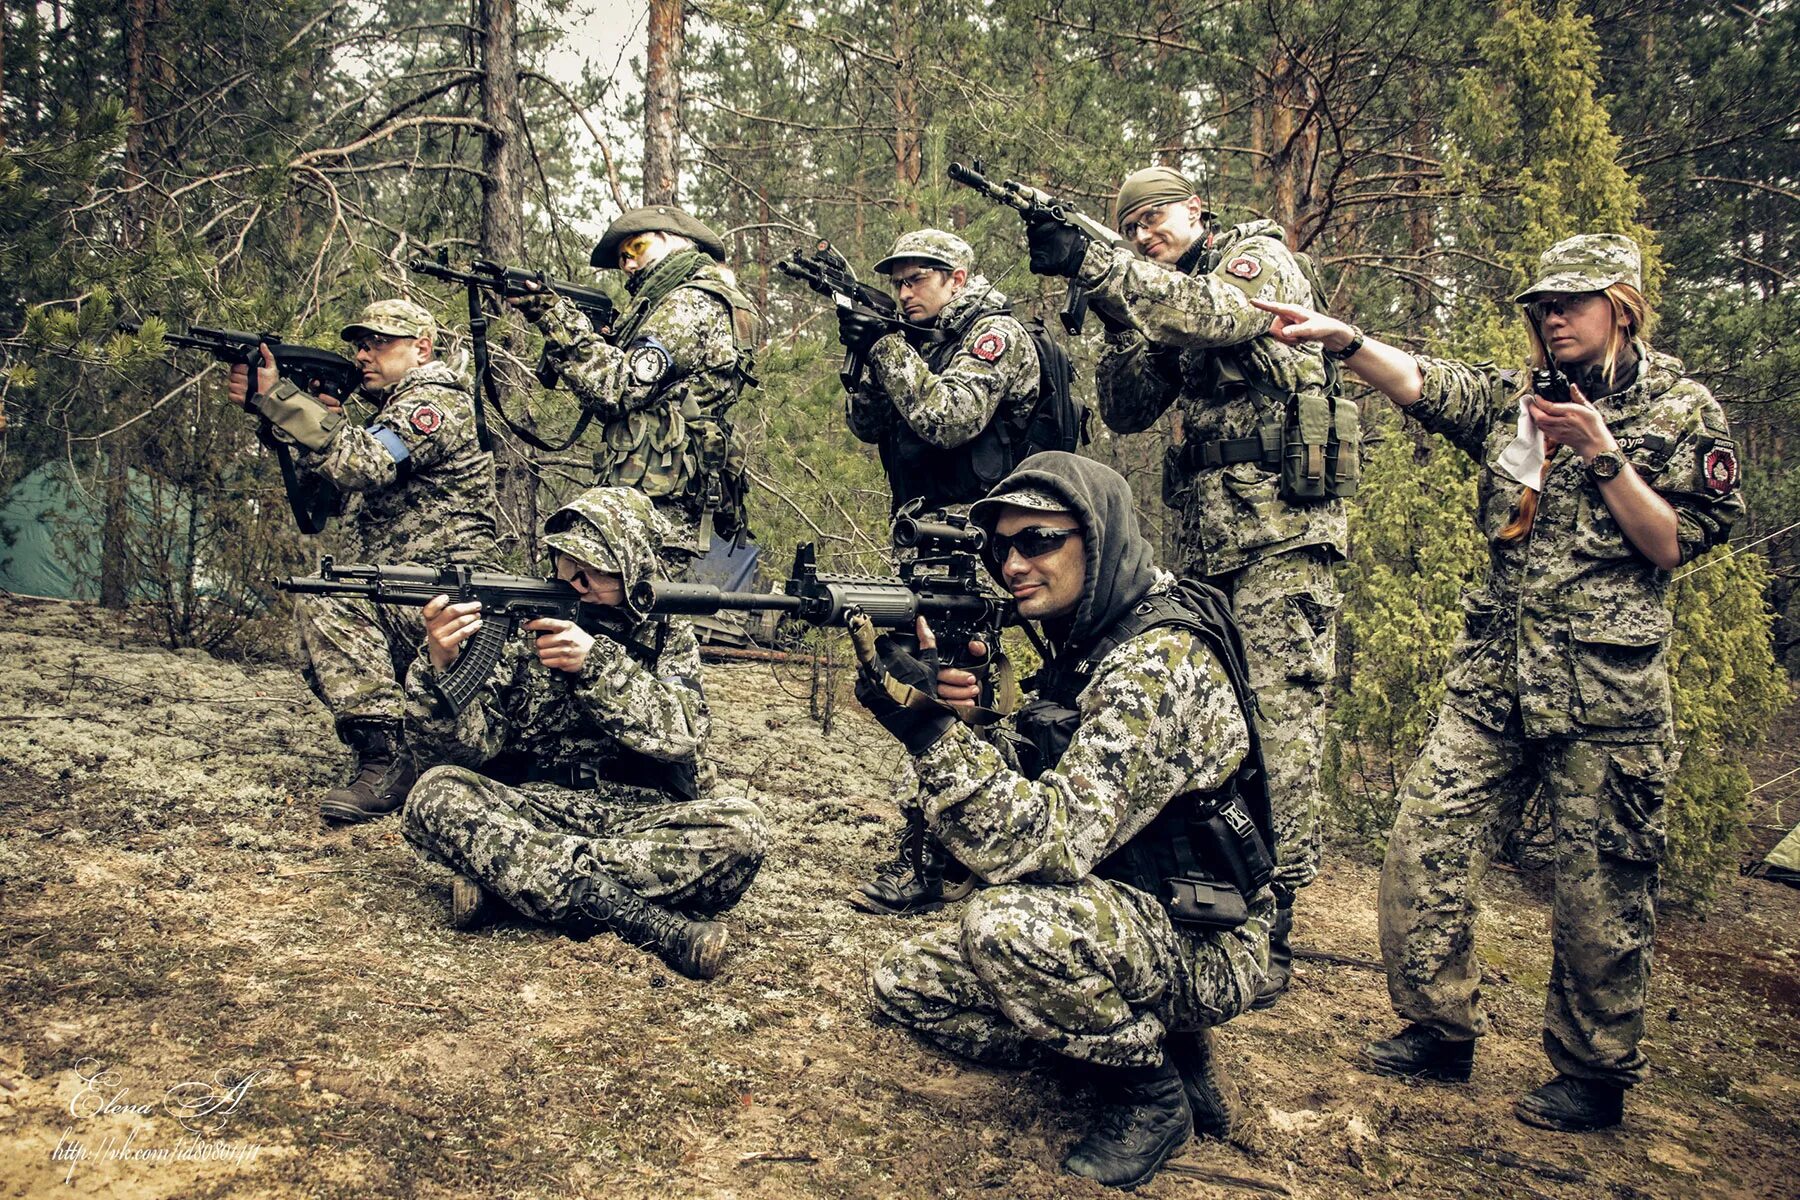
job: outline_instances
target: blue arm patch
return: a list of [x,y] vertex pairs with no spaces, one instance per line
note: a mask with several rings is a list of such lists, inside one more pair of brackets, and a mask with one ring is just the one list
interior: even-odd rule
[[642,386],[653,387],[662,381],[669,373],[673,365],[672,353],[660,340],[652,336],[644,336],[633,342],[626,352],[626,367],[632,382]]
[[411,456],[411,452],[399,435],[387,426],[380,424],[371,424],[366,430],[389,454],[397,465],[406,463]]

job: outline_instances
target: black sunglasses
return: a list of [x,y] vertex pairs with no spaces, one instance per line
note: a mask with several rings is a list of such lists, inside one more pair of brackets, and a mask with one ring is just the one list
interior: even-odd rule
[[1076,527],[1043,527],[1029,527],[1012,535],[992,534],[983,552],[989,562],[998,567],[1005,563],[1014,549],[1026,560],[1039,558],[1059,548],[1065,540],[1081,531]]
[[1548,298],[1532,301],[1525,305],[1526,310],[1533,320],[1541,324],[1550,315],[1573,315],[1595,293],[1584,293],[1563,297]]

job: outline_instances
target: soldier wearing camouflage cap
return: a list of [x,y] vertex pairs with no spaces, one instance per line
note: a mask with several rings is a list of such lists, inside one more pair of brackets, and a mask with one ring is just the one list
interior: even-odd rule
[[745,446],[731,424],[730,409],[754,382],[754,355],[762,337],[760,316],[725,264],[724,240],[698,217],[670,204],[629,210],[611,224],[593,250],[593,266],[624,271],[631,300],[613,329],[597,331],[576,305],[547,291],[514,299],[512,303],[539,326],[547,341],[547,360],[588,412],[603,424],[595,463],[597,484],[642,489],[683,533],[667,546],[677,558],[707,551],[714,532],[731,539],[746,530]]
[[[864,355],[870,367],[864,381],[847,396],[847,417],[854,436],[878,447],[895,512],[912,504],[925,511],[963,511],[1039,446],[1030,445],[1029,427],[1040,398],[1042,375],[1039,345],[1024,324],[1011,315],[1007,298],[976,270],[970,244],[950,232],[929,228],[903,232],[873,270],[889,277],[905,326],[859,308],[838,313],[840,341]],[[896,855],[852,896],[852,902],[871,911],[894,914],[930,911],[967,893],[968,879],[925,833],[921,815],[903,807],[905,821]],[[946,885],[945,870],[956,876]]]
[[[921,808],[932,835],[988,885],[973,894],[951,925],[905,940],[883,956],[872,977],[876,1010],[951,1052],[993,1065],[1034,1065],[1053,1055],[1097,1086],[1103,1107],[1094,1128],[1063,1161],[1066,1171],[1120,1188],[1144,1183],[1197,1132],[1228,1137],[1235,1114],[1235,1091],[1214,1051],[1210,1030],[1246,1009],[1261,985],[1274,899],[1269,883],[1269,815],[1241,646],[1219,594],[1159,571],[1135,517],[1131,489],[1118,472],[1071,453],[1033,455],[971,510],[971,520],[989,535],[987,565],[1053,650],[1029,700],[992,727],[961,722],[954,707],[976,701],[979,684],[968,671],[937,670],[929,629],[920,624],[921,657],[853,628],[863,664],[856,695],[914,759]],[[1258,868],[1235,874],[1193,823],[1225,820],[1231,816],[1231,848]]]
[[[426,308],[398,297],[371,303],[340,330],[363,374],[359,395],[375,412],[365,425],[352,422],[337,402],[307,394],[277,374],[266,349],[255,406],[294,447],[301,478],[339,498],[339,513],[354,511],[354,524],[333,546],[341,559],[371,563],[497,566],[496,490],[492,455],[480,446],[470,381],[436,357],[437,324]],[[357,756],[352,781],[321,796],[320,812],[327,820],[351,822],[373,819],[398,809],[415,776],[402,736],[403,699],[399,672],[421,646],[425,631],[416,608],[379,606],[355,597],[295,596],[294,603],[307,680],[334,717],[337,733]],[[232,371],[228,392],[241,405],[248,390],[248,368],[239,366]]]
[[628,600],[632,588],[659,571],[663,528],[649,499],[635,488],[594,488],[552,515],[545,528],[557,571],[589,604],[578,622],[544,618],[525,625],[533,639],[514,642],[474,704],[459,715],[442,702],[437,684],[480,625],[479,602],[450,604],[445,596],[425,607],[426,644],[406,677],[409,735],[422,760],[447,764],[425,772],[407,800],[402,828],[423,858],[452,869],[452,921],[461,929],[477,924],[496,899],[527,917],[579,930],[598,926],[655,949],[685,975],[709,979],[721,968],[728,939],[724,924],[683,915],[716,913],[736,903],[757,872],[767,844],[766,823],[751,800],[714,795],[714,772],[705,755],[710,720],[701,683],[698,643],[689,623],[637,613]]
[[[1224,590],[1245,637],[1269,746],[1268,767],[1281,855],[1276,879],[1279,913],[1271,941],[1272,965],[1259,1006],[1273,1005],[1289,984],[1295,896],[1318,874],[1327,704],[1334,670],[1339,593],[1331,570],[1347,550],[1346,496],[1357,443],[1353,405],[1338,403],[1326,361],[1316,346],[1286,346],[1267,336],[1269,317],[1251,304],[1258,297],[1300,304],[1316,304],[1310,261],[1288,247],[1277,223],[1262,219],[1220,229],[1191,180],[1171,167],[1136,170],[1122,182],[1114,206],[1114,225],[1137,250],[1094,243],[1078,230],[1047,222],[1028,226],[1034,272],[1066,275],[1085,288],[1109,332],[1095,376],[1102,419],[1122,435],[1150,430],[1172,405],[1180,414],[1181,441],[1164,456],[1163,498],[1178,517],[1182,571]],[[1318,427],[1335,426],[1336,450],[1321,445],[1317,463],[1336,462],[1337,475],[1309,468],[1310,480],[1295,480],[1287,465],[1293,414],[1309,409],[1325,414]]]
[[1532,284],[1521,292],[1534,375],[1411,354],[1306,308],[1271,304],[1277,338],[1332,348],[1362,378],[1473,457],[1481,469],[1479,520],[1491,553],[1486,582],[1463,599],[1466,626],[1452,653],[1445,697],[1420,758],[1405,777],[1382,877],[1378,919],[1390,994],[1405,1028],[1364,1048],[1367,1064],[1385,1073],[1458,1081],[1469,1078],[1476,1039],[1487,1031],[1474,933],[1477,887],[1494,852],[1518,825],[1529,797],[1540,794],[1553,816],[1556,864],[1553,947],[1543,1042],[1557,1075],[1514,1105],[1521,1121],[1565,1132],[1618,1125],[1626,1089],[1645,1078],[1643,1036],[1672,733],[1667,595],[1672,571],[1724,540],[1742,512],[1735,447],[1719,403],[1674,360],[1650,348],[1638,246],[1622,234],[1590,234],[1565,239],[1544,253]]

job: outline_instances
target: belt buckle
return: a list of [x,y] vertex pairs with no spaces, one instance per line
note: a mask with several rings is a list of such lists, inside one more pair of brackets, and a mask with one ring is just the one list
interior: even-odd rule
[[599,771],[594,764],[586,762],[572,764],[570,771],[570,784],[571,788],[592,790],[597,786],[599,779]]

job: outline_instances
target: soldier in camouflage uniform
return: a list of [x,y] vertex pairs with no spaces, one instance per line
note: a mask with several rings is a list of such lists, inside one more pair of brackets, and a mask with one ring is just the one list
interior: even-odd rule
[[[1023,325],[1010,314],[1008,299],[973,269],[973,251],[964,240],[942,230],[924,229],[902,234],[875,271],[889,276],[909,329],[895,333],[887,320],[859,309],[840,312],[840,341],[868,357],[871,378],[847,397],[849,426],[857,439],[879,446],[895,512],[914,504],[921,510],[962,513],[1012,469],[1039,395],[1040,369],[1037,347]],[[860,908],[886,914],[928,913],[968,894],[973,882],[926,832],[918,809],[902,804],[903,825],[897,853],[850,897]]]
[[990,566],[1017,601],[1022,618],[1041,622],[1066,670],[1045,672],[1038,694],[982,735],[947,706],[973,701],[978,684],[966,671],[936,671],[935,644],[921,622],[921,662],[890,641],[866,643],[857,696],[914,756],[925,820],[934,836],[988,885],[973,894],[956,925],[905,941],[884,956],[872,977],[876,1010],[956,1053],[989,1063],[1024,1065],[1051,1051],[1076,1061],[1100,1084],[1105,1102],[1099,1123],[1065,1160],[1066,1170],[1126,1188],[1149,1179],[1195,1130],[1223,1135],[1232,1119],[1231,1089],[1212,1051],[1210,1030],[1249,1006],[1262,980],[1273,901],[1266,870],[1232,917],[1203,925],[1176,904],[1179,883],[1212,876],[1218,865],[1195,849],[1192,823],[1207,802],[1238,803],[1267,837],[1267,794],[1239,794],[1239,781],[1258,774],[1241,653],[1222,597],[1209,589],[1204,611],[1152,562],[1152,548],[1138,531],[1128,483],[1109,468],[1069,453],[1033,455],[972,510],[974,520],[993,535]]
[[558,572],[596,609],[580,623],[544,618],[525,624],[534,641],[515,640],[476,700],[459,715],[442,702],[436,684],[480,625],[479,602],[451,604],[442,596],[424,608],[428,643],[406,678],[409,737],[422,758],[445,764],[425,772],[406,801],[403,831],[424,857],[460,873],[452,889],[452,920],[461,928],[475,924],[490,893],[533,919],[578,927],[599,925],[639,944],[652,945],[683,973],[703,979],[718,973],[727,943],[725,925],[684,915],[717,913],[735,903],[755,876],[768,843],[765,821],[753,802],[714,795],[714,771],[704,755],[710,720],[701,684],[698,644],[688,623],[634,613],[626,599],[635,584],[653,575],[661,548],[661,524],[647,497],[633,489],[596,487],[554,514],[545,527]]
[[705,554],[715,531],[729,539],[744,529],[745,460],[742,439],[731,426],[730,410],[753,380],[753,354],[761,339],[761,319],[724,264],[725,244],[706,224],[679,208],[661,205],[628,211],[611,224],[593,252],[592,266],[625,271],[632,300],[612,331],[596,331],[578,307],[548,291],[514,299],[513,303],[544,332],[550,361],[584,408],[604,423],[595,472],[598,486],[630,486],[643,490],[684,534],[666,550],[675,555]]
[[1115,206],[1117,227],[1147,258],[1093,241],[1077,230],[1047,221],[1028,226],[1034,272],[1065,275],[1088,290],[1094,310],[1108,326],[1107,344],[1095,376],[1101,415],[1110,429],[1127,434],[1147,430],[1173,403],[1179,408],[1181,441],[1165,462],[1164,499],[1179,515],[1183,574],[1204,579],[1226,593],[1245,638],[1264,731],[1280,855],[1276,883],[1279,914],[1271,938],[1271,969],[1258,1008],[1272,1005],[1289,984],[1294,894],[1317,877],[1327,699],[1335,666],[1336,613],[1342,601],[1330,569],[1347,551],[1346,517],[1341,499],[1293,501],[1283,498],[1279,471],[1271,469],[1263,431],[1278,427],[1290,397],[1323,397],[1328,383],[1326,363],[1316,346],[1286,346],[1267,336],[1270,317],[1250,304],[1257,297],[1299,304],[1316,303],[1308,276],[1276,223],[1264,219],[1217,230],[1189,179],[1159,166],[1134,173],[1122,185]]
[[[371,303],[341,334],[364,371],[360,396],[379,410],[366,427],[346,422],[340,406],[327,398],[310,396],[276,373],[266,347],[254,405],[294,447],[302,477],[341,496],[340,513],[355,519],[336,548],[341,558],[368,563],[496,565],[495,480],[492,455],[479,446],[470,383],[434,355],[435,321],[425,309],[402,298]],[[338,734],[357,754],[355,778],[321,797],[320,812],[328,819],[352,823],[398,810],[414,778],[413,764],[402,742],[402,674],[424,640],[423,622],[414,607],[379,606],[355,597],[296,596],[294,602],[308,682],[335,718]],[[248,368],[234,366],[228,392],[241,405],[248,389]]]
[[1335,347],[1357,373],[1480,462],[1479,518],[1490,543],[1490,578],[1465,599],[1466,625],[1452,655],[1445,700],[1420,758],[1407,775],[1382,877],[1379,928],[1392,999],[1407,1028],[1365,1049],[1370,1064],[1385,1072],[1455,1081],[1469,1078],[1475,1039],[1486,1031],[1473,938],[1477,889],[1490,861],[1540,787],[1554,819],[1556,880],[1544,1046],[1558,1075],[1514,1107],[1527,1123],[1567,1131],[1608,1127],[1621,1121],[1624,1090],[1644,1078],[1643,1009],[1650,967],[1672,729],[1667,654],[1672,617],[1665,603],[1671,570],[1724,540],[1742,511],[1735,449],[1719,404],[1671,358],[1648,349],[1637,246],[1627,237],[1609,234],[1573,236],[1543,254],[1540,277],[1523,293],[1535,368],[1558,365],[1573,382],[1570,403],[1535,394],[1555,388],[1494,367],[1413,356],[1308,310],[1274,304],[1277,337]]

